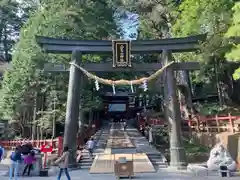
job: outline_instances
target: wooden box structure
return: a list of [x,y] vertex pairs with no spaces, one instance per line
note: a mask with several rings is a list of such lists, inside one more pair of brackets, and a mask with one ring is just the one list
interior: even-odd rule
[[131,160],[127,160],[124,162],[117,161],[115,160],[114,168],[114,172],[115,176],[119,179],[121,177],[127,177],[132,178],[134,175],[134,169],[133,160],[133,156],[132,154],[132,158]]

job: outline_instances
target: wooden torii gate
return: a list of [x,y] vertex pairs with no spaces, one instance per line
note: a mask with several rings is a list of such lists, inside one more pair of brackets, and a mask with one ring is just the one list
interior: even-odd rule
[[[104,72],[118,72],[141,71],[151,71],[160,69],[162,67],[162,63],[148,63],[138,64],[129,62],[129,56],[124,58],[127,62],[126,67],[115,67],[110,63],[102,63],[82,64],[82,54],[89,54],[112,53],[113,49],[113,42],[108,40],[73,40],[44,37],[38,36],[36,38],[39,45],[48,53],[65,54],[72,54],[72,63],[73,63],[82,67],[88,71],[97,72],[101,71]],[[170,142],[170,166],[178,168],[186,167],[187,165],[186,155],[181,138],[181,118],[180,107],[177,96],[176,89],[176,80],[174,75],[174,71],[181,70],[196,70],[201,68],[198,62],[190,62],[178,63],[176,62],[166,69],[165,86],[165,96],[168,121],[171,123]],[[130,43],[126,41],[121,43],[130,46],[131,49],[127,49],[133,53],[162,53],[162,61],[166,64],[173,61],[172,57],[172,53],[190,52],[199,50],[199,42],[205,41],[207,35],[203,34],[203,35],[192,36],[183,38],[176,38],[156,40],[135,40]],[[66,113],[64,139],[64,145],[69,147],[74,151],[76,148],[76,137],[78,125],[79,108],[80,98],[80,82],[82,73],[75,65],[71,64],[69,69],[63,67],[55,69],[52,67],[44,67],[48,71],[69,71],[69,78],[67,102]],[[119,53],[116,56],[115,58],[119,58]],[[71,159],[75,159],[73,155]]]

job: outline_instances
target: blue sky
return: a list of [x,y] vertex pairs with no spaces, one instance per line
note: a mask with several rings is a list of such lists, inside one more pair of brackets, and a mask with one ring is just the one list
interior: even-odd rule
[[138,18],[138,15],[136,14],[131,13],[127,13],[128,17],[127,19],[122,20],[122,22],[120,22],[126,32],[124,36],[124,39],[132,39],[128,37],[130,36],[129,35],[133,33],[137,33],[137,24],[135,24]]

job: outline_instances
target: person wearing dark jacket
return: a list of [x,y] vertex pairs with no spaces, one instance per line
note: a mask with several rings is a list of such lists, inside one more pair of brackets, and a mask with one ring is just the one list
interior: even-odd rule
[[33,149],[33,147],[31,143],[27,143],[22,145],[20,150],[23,155],[28,155]]

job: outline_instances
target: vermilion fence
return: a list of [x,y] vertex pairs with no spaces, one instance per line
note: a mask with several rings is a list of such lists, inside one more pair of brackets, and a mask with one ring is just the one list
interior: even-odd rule
[[[36,140],[30,140],[27,142],[31,142],[34,147],[39,148],[44,145],[49,145],[53,147],[53,153],[57,153],[59,155],[61,154],[63,147],[63,137],[58,137],[54,139]],[[88,138],[96,132],[96,128],[87,128],[83,134],[84,134],[81,138],[79,135],[76,139],[77,143],[77,145],[83,145],[84,143],[84,139],[87,138]],[[24,140],[13,140],[9,141],[0,141],[0,144],[6,149],[11,149],[15,147],[24,143]]]
[[[185,129],[186,128],[193,130],[204,131],[210,132],[211,131],[221,132],[225,131],[236,132],[240,131],[240,116],[233,116],[229,113],[228,115],[222,116],[224,115],[218,116],[198,116],[193,119],[185,119],[182,121],[182,125]],[[166,121],[163,120],[165,119],[157,118],[152,118],[147,121],[147,123],[153,125],[167,125]],[[145,124],[145,120],[142,119],[138,119],[138,125],[143,125]]]

